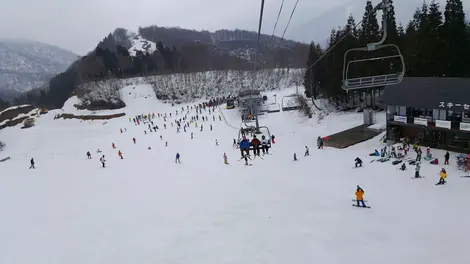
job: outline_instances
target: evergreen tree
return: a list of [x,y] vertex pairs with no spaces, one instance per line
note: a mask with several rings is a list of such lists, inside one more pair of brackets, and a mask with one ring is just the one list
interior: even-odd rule
[[465,14],[463,10],[463,5],[461,0],[447,0],[444,15],[445,18],[443,35],[445,40],[447,60],[446,67],[446,76],[468,76],[469,72],[468,71],[469,46],[467,42],[466,29]]

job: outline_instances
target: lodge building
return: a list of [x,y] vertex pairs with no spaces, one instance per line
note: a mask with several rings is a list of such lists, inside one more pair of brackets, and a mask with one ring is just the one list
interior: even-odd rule
[[406,77],[400,84],[389,86],[385,88],[383,100],[387,107],[387,140],[396,141],[406,137],[412,140],[417,138],[421,145],[465,153],[470,153],[470,78],[446,78]]

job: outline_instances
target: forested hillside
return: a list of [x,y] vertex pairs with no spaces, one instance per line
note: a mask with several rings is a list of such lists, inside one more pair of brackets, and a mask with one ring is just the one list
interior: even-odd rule
[[[120,27],[103,39],[92,52],[77,61],[66,71],[51,79],[48,86],[42,89],[29,92],[17,99],[15,103],[27,103],[50,108],[60,108],[80,84],[105,81],[109,79],[120,79],[180,73],[189,73],[211,71],[240,70],[253,70],[254,66],[257,41],[257,33],[240,30],[222,30],[214,32],[188,30],[177,28],[165,28],[154,26],[144,28],[140,28],[138,35]],[[262,35],[259,63],[259,69],[290,68],[301,68],[305,63],[305,59],[308,54],[308,45],[276,37]]]

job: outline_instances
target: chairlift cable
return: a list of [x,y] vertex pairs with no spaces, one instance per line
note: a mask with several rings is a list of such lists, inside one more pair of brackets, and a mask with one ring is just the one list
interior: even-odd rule
[[284,0],[282,0],[278,15],[276,20],[275,23],[273,30],[273,32],[271,36],[271,40],[273,39],[275,32],[280,16],[281,15],[284,3]]
[[290,24],[292,18],[295,12],[297,6],[299,2],[299,0],[297,0],[292,11],[287,24],[284,30],[283,34],[281,38],[281,42],[280,42],[282,45],[282,41],[283,41],[288,28]]

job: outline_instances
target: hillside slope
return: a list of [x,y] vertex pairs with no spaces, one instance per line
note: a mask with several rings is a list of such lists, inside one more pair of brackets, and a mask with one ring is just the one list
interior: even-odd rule
[[51,77],[65,70],[73,61],[77,59],[77,55],[73,53],[54,46],[34,41],[10,39],[0,39],[0,98],[11,99],[18,94],[41,86],[47,82]]

